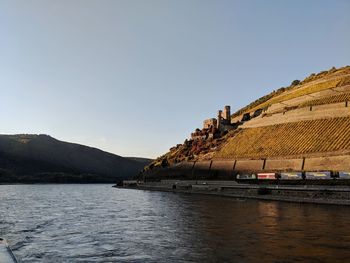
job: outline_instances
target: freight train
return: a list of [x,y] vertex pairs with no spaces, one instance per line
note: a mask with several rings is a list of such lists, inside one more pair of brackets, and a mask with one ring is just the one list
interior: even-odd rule
[[346,171],[338,172],[326,171],[322,171],[320,172],[268,172],[252,174],[246,173],[241,174],[237,174],[236,179],[241,180],[307,180],[338,179],[349,179],[350,181],[350,172],[344,172]]

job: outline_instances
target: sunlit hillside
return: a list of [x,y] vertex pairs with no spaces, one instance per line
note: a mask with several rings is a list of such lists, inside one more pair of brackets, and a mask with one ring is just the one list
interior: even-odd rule
[[312,74],[308,77],[301,81],[296,81],[294,85],[292,81],[291,86],[285,88],[281,88],[255,101],[243,108],[239,110],[233,114],[234,117],[247,112],[252,112],[257,109],[267,107],[277,103],[296,98],[305,95],[320,91],[350,84],[350,65],[342,68],[338,69],[333,68],[328,71],[324,71],[317,74]]
[[343,118],[319,119],[318,120],[304,121],[253,128],[244,129],[234,137],[229,139],[228,143],[214,156],[218,158],[261,158],[279,156],[304,156],[311,153],[324,153],[345,150],[350,151],[350,117]]
[[255,101],[232,114],[231,125],[227,130],[220,130],[210,137],[205,129],[196,131],[197,137],[186,140],[183,144],[179,144],[153,162],[146,170],[159,166],[166,166],[185,161],[195,161],[219,159],[235,159],[286,158],[312,156],[326,156],[350,152],[350,106],[348,102],[350,98],[350,65],[339,69],[332,68],[317,74],[313,74],[301,81],[295,79],[289,87],[279,89]]

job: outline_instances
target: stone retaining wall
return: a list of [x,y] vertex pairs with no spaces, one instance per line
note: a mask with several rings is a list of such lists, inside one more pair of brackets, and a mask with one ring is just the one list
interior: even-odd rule
[[280,159],[275,160],[273,159],[269,160],[270,159],[266,160],[265,169],[266,170],[293,170],[297,171],[298,170],[302,170],[303,160],[303,159]]
[[332,157],[327,157],[309,158],[305,159],[304,171],[305,170],[327,170],[346,171],[350,171],[350,156],[330,156]]
[[350,85],[345,85],[347,86],[343,86],[334,88],[332,89],[339,92],[350,92]]
[[259,171],[263,170],[264,160],[237,160],[236,165],[234,170],[237,171]]
[[235,174],[240,173],[274,172],[275,171],[350,171],[350,155],[344,155],[340,156],[318,157],[287,159],[262,159],[256,160],[252,159],[226,160],[221,160],[190,162],[184,162],[170,167],[154,169],[144,175],[150,179],[155,178],[158,180],[173,179],[202,180],[210,178],[213,179],[220,179],[222,180],[232,178]]
[[194,177],[194,168],[195,162],[184,162],[168,167],[160,168],[160,167],[147,171],[143,173],[144,177],[148,179],[149,180],[160,180],[166,178],[187,178],[189,179]]
[[287,111],[284,113],[277,113],[270,116],[258,117],[244,123],[240,128],[248,128],[268,126],[273,125],[294,122],[311,120],[320,119],[340,117],[346,117],[350,116],[350,104],[347,108],[345,102],[330,104],[320,105],[309,107],[305,107],[293,110]]
[[[327,89],[312,93],[300,96],[296,98],[291,99],[282,101],[283,102],[276,103],[271,105],[267,110],[268,113],[272,113],[280,110],[287,106],[295,106],[299,104],[312,99],[316,99],[326,97],[332,95],[339,94],[339,92],[346,92],[350,90],[350,85],[345,85],[347,86],[336,87]],[[294,91],[292,90],[277,96],[275,99],[279,97],[280,96],[285,96],[286,93],[293,93]],[[307,88],[307,86],[311,86],[315,84],[315,82],[304,85],[303,89]],[[322,81],[320,82],[326,82],[331,80],[329,78],[328,80]]]
[[236,161],[234,160],[230,161],[213,161],[212,163],[211,170],[211,174],[213,177],[220,178],[227,178],[231,176],[232,176],[233,171]]
[[194,174],[195,178],[206,178],[210,176],[210,170],[212,161],[204,161],[202,162],[196,162],[194,166]]

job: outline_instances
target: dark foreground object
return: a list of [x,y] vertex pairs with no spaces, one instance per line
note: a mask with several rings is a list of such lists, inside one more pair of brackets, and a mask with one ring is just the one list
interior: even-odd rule
[[17,263],[17,261],[15,257],[7,243],[5,239],[1,238],[0,239],[0,262],[3,263]]

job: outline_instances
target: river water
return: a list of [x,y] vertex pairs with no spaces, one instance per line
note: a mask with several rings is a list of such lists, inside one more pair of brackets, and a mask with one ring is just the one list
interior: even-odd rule
[[109,185],[0,185],[0,235],[8,239],[16,256],[23,262],[296,262],[350,262],[350,207],[304,204],[233,199],[220,197],[120,189],[113,188]]

